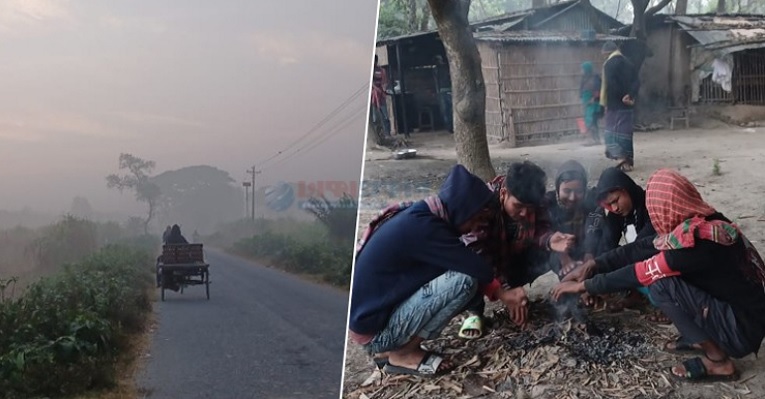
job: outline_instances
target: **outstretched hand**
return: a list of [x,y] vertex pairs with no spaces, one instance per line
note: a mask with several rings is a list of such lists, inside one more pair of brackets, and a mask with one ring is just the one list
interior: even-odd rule
[[523,327],[527,323],[528,313],[528,297],[524,288],[522,286],[510,289],[504,290],[499,294],[499,298],[505,305],[512,321],[517,325]]
[[568,282],[562,282],[557,285],[552,289],[551,294],[553,301],[557,302],[562,295],[569,294],[580,294],[585,292],[584,282],[566,281]]
[[581,263],[577,262],[577,263],[565,265],[563,269],[564,276],[561,282],[568,282],[572,281],[581,282],[589,278],[594,274],[596,265],[594,261],[588,261]]

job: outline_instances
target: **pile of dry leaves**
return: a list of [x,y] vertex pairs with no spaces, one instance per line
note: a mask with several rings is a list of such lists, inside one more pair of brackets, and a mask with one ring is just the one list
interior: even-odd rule
[[669,368],[679,359],[656,349],[672,338],[672,330],[655,325],[650,325],[634,313],[611,314],[607,312],[594,312],[588,316],[560,321],[559,313],[548,301],[533,301],[530,308],[531,324],[523,331],[511,324],[503,309],[493,311],[493,326],[482,339],[467,341],[456,338],[460,320],[455,320],[438,340],[428,343],[428,349],[450,356],[459,366],[457,370],[445,376],[429,379],[411,376],[395,376],[381,375],[376,369],[369,378],[359,386],[345,386],[344,397],[349,399],[464,398],[490,397],[503,398],[671,398],[675,383],[670,381]]

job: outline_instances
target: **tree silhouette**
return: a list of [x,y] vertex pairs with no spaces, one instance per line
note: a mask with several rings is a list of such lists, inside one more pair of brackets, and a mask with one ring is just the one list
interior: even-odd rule
[[155,168],[155,162],[142,159],[126,153],[121,153],[119,159],[119,169],[129,171],[123,175],[112,174],[106,177],[108,189],[115,188],[122,192],[125,190],[131,190],[135,193],[135,197],[137,201],[146,203],[148,207],[147,216],[143,224],[144,233],[148,235],[148,226],[154,216],[161,193],[160,187],[150,181],[149,173]]

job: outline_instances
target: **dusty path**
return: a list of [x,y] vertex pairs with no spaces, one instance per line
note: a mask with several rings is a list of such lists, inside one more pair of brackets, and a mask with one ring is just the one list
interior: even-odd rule
[[[678,169],[695,183],[706,200],[740,225],[761,253],[765,253],[765,127],[745,128],[717,124],[715,128],[635,133],[636,169],[629,174],[643,187],[652,172],[661,167],[670,167]],[[364,227],[384,203],[404,199],[419,199],[434,192],[456,160],[452,135],[444,133],[413,134],[414,147],[418,150],[419,159],[392,161],[389,154],[378,150],[367,150],[364,179],[375,183],[363,186],[364,196],[360,213],[360,228]],[[552,184],[556,167],[570,158],[583,163],[588,170],[591,185],[596,184],[597,178],[603,169],[614,164],[603,156],[603,146],[583,147],[578,141],[536,147],[504,148],[500,145],[493,145],[490,150],[497,173],[504,173],[507,163],[528,158],[543,167],[548,175],[548,183]],[[752,355],[737,362],[743,373],[743,384],[705,384],[701,385],[677,384],[673,387],[675,397],[700,398],[765,398],[765,351],[761,351],[758,360]],[[372,363],[357,346],[349,344],[346,365],[344,397],[358,387],[373,371]],[[530,287],[532,297],[548,290],[555,280],[550,278],[541,278]],[[715,162],[720,173],[714,174]]]
[[206,250],[206,257],[211,266],[211,299],[206,301],[202,286],[188,288],[182,295],[174,292],[166,293],[166,301],[157,303],[158,323],[144,370],[139,373],[137,384],[144,397],[153,399],[250,398],[276,399],[297,398],[337,398],[340,389],[347,308],[347,292],[304,281],[283,272],[266,268],[243,259],[216,251]]

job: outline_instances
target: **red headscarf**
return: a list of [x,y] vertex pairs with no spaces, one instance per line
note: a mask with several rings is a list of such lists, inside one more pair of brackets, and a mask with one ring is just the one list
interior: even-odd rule
[[731,245],[736,240],[740,233],[736,226],[723,221],[708,221],[704,219],[717,211],[705,202],[696,188],[689,180],[676,171],[668,169],[660,169],[649,178],[646,191],[646,205],[651,222],[659,235],[654,243],[659,250],[670,249],[689,248],[694,246],[695,238],[705,239],[725,245]]

